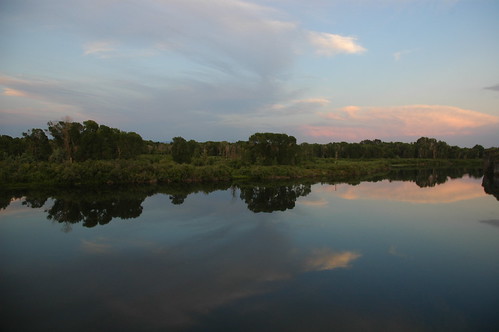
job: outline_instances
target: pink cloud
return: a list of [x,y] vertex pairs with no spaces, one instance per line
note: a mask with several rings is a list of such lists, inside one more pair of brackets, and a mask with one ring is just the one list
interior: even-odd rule
[[347,54],[359,54],[363,53],[367,50],[357,43],[357,38],[349,36],[343,36],[336,34],[327,33],[321,32],[309,31],[308,36],[309,42],[315,47],[317,55],[326,56],[331,56],[342,53]]
[[302,130],[306,135],[314,137],[323,137],[347,139],[383,138],[398,137],[445,136],[470,135],[487,126],[499,125],[499,117],[474,111],[446,105],[408,105],[406,106],[376,107],[369,107],[349,106],[319,114],[326,122],[319,126],[310,125],[302,126]]
[[28,94],[22,91],[10,88],[5,88],[3,94],[3,95],[8,96],[25,97],[29,96],[28,95]]

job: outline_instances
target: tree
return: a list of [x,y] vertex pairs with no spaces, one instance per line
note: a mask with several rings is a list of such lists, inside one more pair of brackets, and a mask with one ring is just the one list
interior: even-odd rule
[[144,142],[141,137],[141,136],[134,132],[120,132],[117,142],[117,156],[120,160],[121,158],[127,159],[132,158],[142,153],[144,148]]
[[437,154],[437,143],[436,139],[432,138],[424,137],[422,137],[417,140],[415,144],[416,146],[416,158],[431,158],[435,159]]
[[192,153],[190,150],[188,142],[183,138],[181,137],[174,137],[172,141],[172,157],[175,162],[180,163],[190,163],[192,158]]
[[7,157],[16,157],[21,156],[25,152],[26,148],[25,140],[20,138],[13,138],[7,135],[0,135],[0,160],[4,159]]
[[72,121],[68,118],[64,120],[56,122],[48,122],[48,129],[50,133],[54,139],[55,144],[64,151],[65,159],[70,162],[73,162],[76,153],[80,142],[81,134],[83,127],[80,123],[74,122],[69,122]]
[[43,161],[47,161],[51,154],[52,150],[48,138],[43,130],[41,129],[34,128],[23,134],[26,144],[26,152],[32,156],[36,160]]
[[82,161],[89,159],[102,159],[102,141],[98,131],[99,131],[99,125],[95,121],[91,120],[83,121],[83,127],[80,144],[80,147],[77,154],[77,160]]
[[248,140],[251,162],[265,165],[282,164],[295,164],[298,153],[298,149],[295,137],[284,134],[268,133],[254,133]]

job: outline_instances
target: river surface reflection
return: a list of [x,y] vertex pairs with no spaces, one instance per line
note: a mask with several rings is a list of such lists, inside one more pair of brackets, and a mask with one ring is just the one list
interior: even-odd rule
[[389,330],[442,331],[497,331],[499,300],[499,202],[482,188],[482,178],[466,176],[435,181],[403,181],[396,178],[351,184],[302,183],[225,184],[208,187],[141,187],[130,190],[111,188],[87,191],[3,193],[4,209],[0,211],[0,256],[1,326],[4,331],[153,331],[161,330],[316,331],[385,331]]

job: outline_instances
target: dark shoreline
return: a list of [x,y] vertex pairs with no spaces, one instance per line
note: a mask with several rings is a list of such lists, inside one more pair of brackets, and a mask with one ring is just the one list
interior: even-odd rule
[[264,166],[258,165],[241,165],[226,159],[221,159],[212,165],[196,166],[188,164],[180,164],[170,161],[161,161],[155,162],[145,159],[136,159],[132,160],[100,161],[91,161],[67,163],[0,161],[0,183],[4,189],[17,189],[45,187],[54,187],[59,188],[116,185],[159,184],[176,184],[252,181],[269,181],[311,179],[329,181],[339,181],[358,180],[374,177],[385,176],[390,172],[418,170],[461,169],[472,172],[479,172],[482,167],[482,161],[474,159],[469,160],[447,159],[374,159],[370,160],[334,159],[318,159],[295,166],[287,165]]

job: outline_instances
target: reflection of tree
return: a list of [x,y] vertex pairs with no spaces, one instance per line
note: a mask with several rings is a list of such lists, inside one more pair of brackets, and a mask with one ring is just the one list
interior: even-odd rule
[[499,177],[489,173],[486,173],[483,178],[482,185],[484,189],[485,193],[492,195],[498,200],[499,200]]
[[413,181],[420,187],[433,187],[437,185],[445,183],[449,178],[453,179],[460,178],[467,174],[476,178],[482,177],[484,172],[480,169],[474,169],[458,168],[452,167],[454,168],[429,168],[407,169],[400,169],[391,171],[388,177],[391,180]]
[[147,197],[142,195],[135,197],[122,197],[118,195],[111,197],[107,196],[98,197],[86,195],[82,197],[70,197],[56,198],[52,207],[46,210],[48,214],[47,218],[62,223],[74,223],[83,222],[83,226],[88,227],[93,227],[97,225],[103,225],[108,223],[114,218],[127,219],[140,217],[142,210],[141,202]]
[[24,195],[23,191],[21,190],[11,190],[3,191],[5,190],[0,190],[0,210],[5,209],[9,206],[12,200],[23,197]]
[[172,204],[182,204],[189,194],[199,192],[208,193],[218,190],[225,190],[231,187],[231,183],[212,183],[208,184],[196,183],[194,184],[178,184],[158,186],[157,185],[124,187],[84,188],[69,190],[51,188],[42,188],[35,190],[20,190],[0,191],[0,208],[7,208],[13,198],[25,197],[22,204],[32,208],[40,208],[46,205],[49,198],[53,199],[53,204],[46,208],[47,218],[64,224],[62,229],[66,232],[71,230],[71,224],[82,222],[84,227],[92,227],[109,223],[113,218],[130,219],[139,217],[142,212],[142,203],[146,197],[159,193],[169,195]]
[[183,204],[188,195],[186,194],[178,194],[174,195],[170,195],[169,197],[173,205],[179,205]]
[[23,205],[27,205],[29,207],[36,208],[40,208],[44,206],[48,198],[47,194],[42,192],[35,192],[28,195],[27,195],[22,203]]
[[254,212],[271,212],[279,210],[283,211],[294,208],[296,199],[301,196],[306,196],[311,192],[311,188],[310,184],[292,184],[294,185],[268,186],[249,186],[241,187],[241,192],[240,197],[248,205],[248,209]]
[[1,195],[0,193],[0,210],[5,209],[9,206],[11,201],[13,197],[11,195],[2,193]]
[[[109,223],[114,218],[128,219],[140,217],[142,210],[141,204],[146,197],[159,193],[167,195],[174,205],[182,205],[190,194],[201,192],[206,194],[215,191],[239,188],[241,198],[252,212],[262,212],[283,211],[294,208],[296,199],[301,196],[307,196],[311,191],[311,182],[299,184],[286,182],[274,182],[263,184],[239,184],[235,185],[227,182],[178,184],[123,187],[107,187],[96,189],[74,189],[70,191],[66,190],[44,188],[37,190],[9,190],[0,192],[0,208],[6,208],[13,197],[25,197],[22,204],[34,208],[40,208],[47,204],[48,197],[53,199],[53,205],[47,208],[48,218],[66,225],[82,222],[85,227],[92,227]],[[429,169],[400,169],[392,171],[387,177],[379,176],[371,176],[370,181],[378,181],[383,179],[413,181],[420,187],[431,187],[445,182],[450,178],[459,178],[468,173],[475,178],[483,176],[483,171],[475,169],[451,168],[431,168]],[[483,185],[486,192],[499,198],[499,184],[497,178],[484,178]],[[351,179],[352,186],[363,181],[358,179]]]
[[190,194],[201,192],[208,194],[208,193],[219,190],[227,190],[231,186],[231,182],[219,182],[221,183],[213,182],[215,183],[210,183],[172,184],[165,186],[158,187],[157,193],[161,193],[169,195],[169,198],[172,204],[176,205],[180,205],[184,203],[184,202]]

